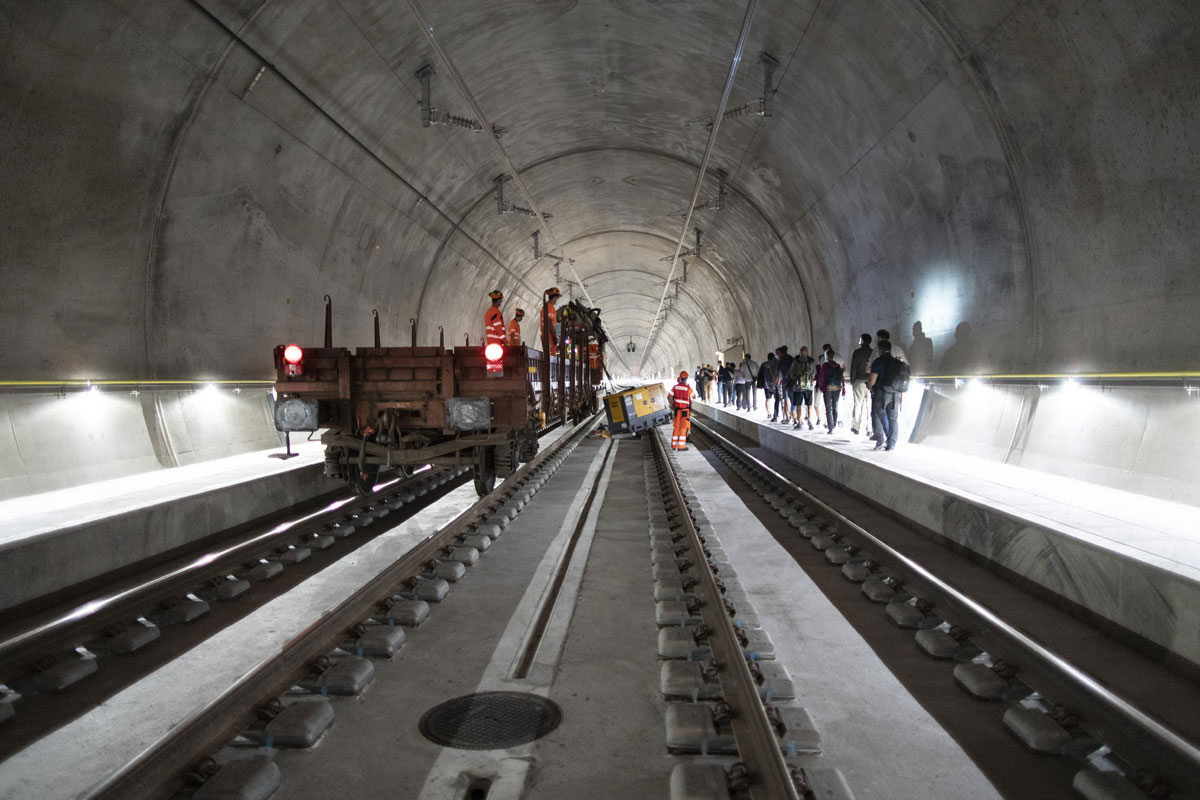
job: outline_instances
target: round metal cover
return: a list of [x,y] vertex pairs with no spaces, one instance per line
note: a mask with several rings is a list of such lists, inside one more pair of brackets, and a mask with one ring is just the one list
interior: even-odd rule
[[530,742],[543,736],[555,729],[561,720],[561,710],[556,704],[543,697],[525,693],[500,691],[467,695],[449,700],[427,711],[420,720],[419,729],[424,736],[434,742],[449,747],[474,750],[502,749]]

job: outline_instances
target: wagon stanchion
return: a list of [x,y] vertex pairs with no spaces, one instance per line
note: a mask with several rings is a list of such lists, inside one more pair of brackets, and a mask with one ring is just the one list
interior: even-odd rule
[[411,333],[411,347],[415,348],[417,345],[417,321],[415,317],[410,319]]
[[327,350],[333,347],[332,316],[332,300],[329,294],[324,295],[325,309],[324,346]]

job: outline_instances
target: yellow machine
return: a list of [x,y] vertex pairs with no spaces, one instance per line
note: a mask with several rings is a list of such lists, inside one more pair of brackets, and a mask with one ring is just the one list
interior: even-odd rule
[[658,425],[670,423],[671,415],[664,386],[655,383],[607,395],[604,400],[607,417],[607,428],[610,435],[615,436],[623,435],[631,436]]

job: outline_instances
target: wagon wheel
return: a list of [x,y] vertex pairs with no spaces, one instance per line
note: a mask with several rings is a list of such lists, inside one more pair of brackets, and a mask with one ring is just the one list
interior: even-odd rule
[[496,476],[500,478],[506,478],[513,473],[518,465],[519,453],[510,441],[496,447],[494,453],[494,467]]
[[496,477],[495,460],[495,447],[484,447],[478,456],[473,469],[475,491],[481,497],[485,496],[494,490]]
[[348,468],[350,472],[349,482],[358,495],[367,496],[371,494],[379,473],[379,464],[367,464],[361,470],[357,463],[351,463]]
[[526,463],[532,460],[539,450],[539,441],[535,433],[530,431],[521,439],[520,461]]

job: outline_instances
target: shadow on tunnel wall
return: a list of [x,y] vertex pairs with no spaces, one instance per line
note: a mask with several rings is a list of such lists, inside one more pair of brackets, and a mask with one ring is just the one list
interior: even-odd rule
[[938,373],[945,375],[952,375],[975,374],[983,371],[987,371],[985,366],[980,364],[980,351],[977,340],[973,338],[971,325],[967,320],[959,323],[955,330],[954,337],[955,341],[944,353],[939,364]]

